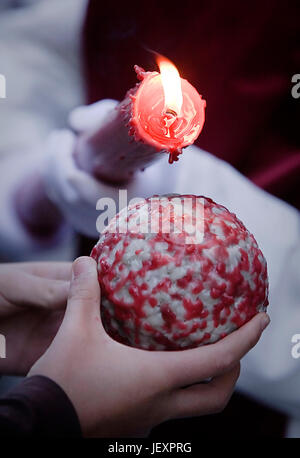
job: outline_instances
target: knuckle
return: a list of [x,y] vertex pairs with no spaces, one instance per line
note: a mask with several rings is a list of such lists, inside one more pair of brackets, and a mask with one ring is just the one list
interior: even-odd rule
[[43,296],[45,305],[52,303],[56,296],[56,290],[53,284],[49,283],[51,284],[46,285],[48,286],[44,289]]
[[69,295],[69,299],[70,299],[73,301],[83,301],[88,302],[96,300],[90,289],[86,287],[81,287],[79,288],[72,288]]

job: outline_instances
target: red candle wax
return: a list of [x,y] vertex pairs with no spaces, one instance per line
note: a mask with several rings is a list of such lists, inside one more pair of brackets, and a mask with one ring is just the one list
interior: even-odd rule
[[175,114],[168,113],[168,109],[165,105],[164,94],[161,76],[159,72],[143,72],[143,70],[136,66],[137,76],[142,79],[136,94],[131,96],[132,100],[132,117],[130,121],[135,139],[151,145],[159,151],[164,150],[169,152],[169,161],[171,162],[178,160],[178,155],[182,153],[182,148],[192,144],[197,138],[202,130],[205,118],[205,108],[206,102],[201,97],[195,88],[186,80],[181,78],[182,100],[182,105],[180,114]]
[[101,180],[117,183],[127,182],[138,169],[142,170],[167,153],[170,163],[178,160],[183,148],[193,143],[201,132],[204,123],[206,102],[197,91],[187,80],[180,78],[179,86],[181,87],[182,97],[178,112],[166,105],[166,95],[161,73],[155,72],[147,72],[135,65],[135,70],[140,81],[135,87],[128,91],[124,100],[113,110],[109,114],[105,123],[95,130],[90,132],[86,132],[79,136],[74,155],[79,167]]

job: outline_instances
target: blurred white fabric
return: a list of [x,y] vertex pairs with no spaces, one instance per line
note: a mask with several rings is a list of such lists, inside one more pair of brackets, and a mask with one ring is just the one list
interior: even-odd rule
[[0,141],[0,157],[18,151],[23,155],[25,150],[43,139],[52,129],[66,126],[68,113],[71,109],[83,103],[83,81],[81,70],[80,50],[81,28],[87,0],[38,0],[34,2],[21,2],[26,6],[17,8],[15,0],[10,2],[11,8],[7,8],[0,12],[0,73],[5,76],[7,85],[7,99],[0,99],[1,136]]
[[48,259],[69,259],[74,256],[74,241],[70,236],[55,247],[40,246],[24,230],[19,224],[11,204],[12,194],[28,171],[40,168],[46,138],[53,129],[66,126],[69,112],[84,101],[83,79],[81,71],[80,45],[81,31],[87,0],[0,0],[0,73],[6,77],[6,99],[0,99],[0,162],[0,257],[13,260]]
[[[19,179],[27,173],[25,166],[29,168],[42,167],[49,195],[62,210],[66,218],[74,228],[89,235],[96,235],[96,202],[101,197],[117,196],[117,190],[99,182],[76,167],[72,156],[75,134],[68,126],[68,119],[73,130],[80,131],[92,128],[105,118],[105,113],[114,105],[114,101],[102,101],[89,107],[73,108],[83,103],[83,96],[79,54],[79,38],[81,23],[86,2],[81,0],[50,1],[39,0],[28,7],[28,15],[16,12],[2,13],[0,21],[0,72],[6,76],[8,89],[7,99],[0,101],[1,128],[0,149],[2,157],[1,172],[5,171],[6,191],[2,192],[0,179],[0,208],[9,210],[9,205],[2,200],[9,197]],[[300,332],[300,277],[299,273],[300,253],[300,220],[298,211],[284,202],[259,189],[229,165],[194,146],[186,149],[178,162],[170,166],[167,161],[167,156],[142,172],[138,173],[128,188],[129,199],[134,196],[142,197],[157,193],[190,193],[207,195],[236,213],[256,238],[268,262],[270,285],[270,304],[269,311],[272,321],[258,345],[243,360],[241,377],[238,383],[239,389],[264,402],[300,419],[300,360],[291,358],[292,336]],[[10,228],[8,223],[4,229],[16,243],[22,239],[21,228]],[[5,211],[0,220],[0,256],[3,243]],[[20,157],[26,154],[26,160],[21,168]],[[13,172],[18,169],[17,182]]]

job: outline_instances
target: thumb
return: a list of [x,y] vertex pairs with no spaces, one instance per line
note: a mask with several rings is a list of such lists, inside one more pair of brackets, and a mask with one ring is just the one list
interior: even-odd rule
[[97,266],[95,260],[87,255],[76,259],[72,266],[72,276],[66,312],[65,316],[65,320],[78,323],[83,325],[90,320],[98,320],[101,325],[100,310],[100,289],[97,272]]

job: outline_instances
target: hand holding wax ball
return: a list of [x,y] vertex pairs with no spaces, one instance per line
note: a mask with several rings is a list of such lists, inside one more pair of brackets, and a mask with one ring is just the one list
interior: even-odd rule
[[102,292],[102,319],[106,330],[114,339],[131,346],[151,350],[176,350],[192,348],[217,341],[244,324],[260,311],[265,311],[268,304],[268,282],[266,261],[254,238],[237,217],[222,206],[205,197],[188,195],[184,196],[170,195],[171,196],[153,197],[124,209],[111,220],[91,254],[96,259]]

